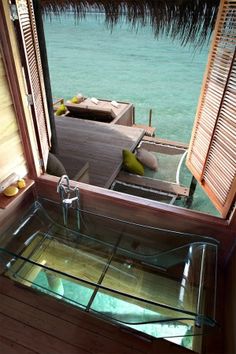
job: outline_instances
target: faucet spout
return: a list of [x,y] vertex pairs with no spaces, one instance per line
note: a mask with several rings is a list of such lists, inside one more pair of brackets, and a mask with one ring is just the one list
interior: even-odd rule
[[[69,192],[70,190],[70,181],[68,176],[66,175],[62,175],[59,180],[57,186],[57,191],[59,194],[61,189],[65,189],[66,192]],[[63,183],[65,180],[65,184]]]
[[[77,187],[72,188],[70,185],[70,181],[68,176],[66,175],[62,175],[59,180],[57,186],[57,192],[59,193],[61,201],[63,213],[64,225],[67,226],[68,220],[68,208],[72,207],[74,202],[76,202],[77,216],[78,229],[80,230],[80,220],[79,211],[80,203],[79,188]],[[71,194],[75,196],[71,197]]]

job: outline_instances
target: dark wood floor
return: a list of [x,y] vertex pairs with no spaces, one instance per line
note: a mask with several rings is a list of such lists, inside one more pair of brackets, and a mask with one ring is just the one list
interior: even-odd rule
[[22,286],[17,285],[9,279],[0,275],[0,354],[31,354],[35,353],[46,354],[96,354],[121,354],[158,353],[165,354],[169,353],[173,354],[178,353],[186,354],[191,352],[190,351],[164,340],[156,340],[152,341],[149,337],[143,338],[129,331],[118,327],[97,318],[87,313],[74,308],[69,305],[46,295],[40,294]]
[[102,187],[109,188],[116,176],[119,172],[122,164],[122,150],[127,149],[133,151],[144,135],[144,130],[125,126],[95,122],[73,118],[65,117],[55,118],[58,143],[58,154],[60,159],[60,154],[65,160],[65,156],[69,158],[74,157],[71,161],[71,168],[76,170],[76,163],[79,170],[87,161],[89,164],[89,175],[91,184]]

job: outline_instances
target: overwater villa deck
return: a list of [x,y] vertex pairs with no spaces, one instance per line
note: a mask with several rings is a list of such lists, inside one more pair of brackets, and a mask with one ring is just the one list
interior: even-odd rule
[[[149,117],[149,126],[139,126],[135,124],[135,109],[131,103],[92,98],[80,97],[80,101],[76,103],[64,102],[64,99],[56,99],[56,103],[53,105],[55,114],[55,125],[57,140],[57,148],[56,155],[64,166],[67,173],[72,180],[85,182],[96,186],[118,190],[160,201],[173,203],[178,196],[189,197],[189,187],[180,185],[180,170],[187,152],[188,145],[181,143],[160,139],[153,136],[155,129],[151,127],[151,117]],[[148,159],[149,163],[143,177],[121,171],[123,167],[123,149],[136,153],[140,147],[145,156],[144,162]],[[150,164],[155,166],[154,170],[158,170],[158,173],[151,173]],[[54,174],[51,169],[50,173]]]
[[144,135],[144,130],[116,124],[109,124],[80,119],[65,117],[57,117],[55,121],[58,141],[58,148],[57,155],[64,165],[69,176],[74,180],[78,179],[76,176],[83,167],[88,163],[89,183],[100,187],[109,188],[119,172],[122,166],[122,150],[125,149],[132,151],[137,147]]
[[[173,204],[177,197],[189,197],[189,187],[180,185],[178,174],[180,173],[180,169],[183,162],[183,158],[186,154],[187,148],[186,144],[145,136],[145,130],[137,127],[117,124],[115,123],[103,123],[75,117],[61,116],[63,117],[56,117],[55,122],[58,146],[56,156],[62,163],[69,177],[73,180],[88,183],[95,186],[106,188],[110,188],[156,200]],[[157,176],[153,173],[154,177],[146,176],[139,176],[122,171],[123,167],[123,159],[122,152],[124,149],[134,152],[141,146],[146,151],[150,150],[157,154],[156,159],[163,160],[159,163],[159,167]],[[132,117],[129,117],[129,122],[132,122]],[[151,170],[147,169],[149,176]]]

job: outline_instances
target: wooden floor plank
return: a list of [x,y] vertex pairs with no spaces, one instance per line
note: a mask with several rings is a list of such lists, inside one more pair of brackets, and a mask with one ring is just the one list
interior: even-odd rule
[[[71,345],[78,347],[81,352],[95,353],[111,353],[118,354],[121,352],[125,354],[133,353],[130,349],[121,344],[119,347],[112,341],[103,337],[103,341],[95,332],[91,337],[91,332],[47,313],[42,310],[36,310],[32,307],[0,293],[0,311],[1,315],[7,308],[7,314],[10,318],[20,322],[26,325],[30,325],[31,329],[27,332],[38,330],[48,336],[54,337],[54,340],[62,341],[69,346],[68,353],[73,353],[77,351],[70,347]],[[58,349],[57,349],[58,353],[63,353]]]
[[127,149],[133,151],[144,135],[144,130],[125,126],[108,124],[66,117],[64,118],[57,118],[55,122],[56,126],[58,142],[58,156],[62,155],[70,157],[73,156],[77,157],[85,163],[89,162],[89,167],[90,183],[97,186],[109,188],[119,171],[122,165],[122,150]]
[[[53,344],[57,349],[57,353],[75,353],[78,348],[81,353],[89,353],[118,354],[120,353],[129,354],[133,353],[133,350],[120,343],[118,347],[115,342],[108,338],[102,337],[95,333],[91,336],[91,332],[67,321],[57,318],[53,315],[46,313],[42,310],[38,309],[37,311],[32,307],[17,300],[2,294],[0,294],[0,322],[8,332],[16,338],[15,334],[15,330],[20,325],[26,329],[25,326],[31,326],[27,328],[27,333],[32,333],[32,337],[40,340],[41,336],[45,336],[45,347],[46,353],[54,353],[52,346]],[[14,332],[7,327],[5,327],[14,322],[18,322],[14,326]],[[39,349],[31,344],[31,349]],[[135,353],[142,353],[138,349]],[[7,315],[7,320],[3,319]],[[62,346],[65,348],[61,350]]]
[[[16,343],[39,353],[56,354],[78,354],[78,350],[79,349],[71,345],[66,343],[48,334],[30,326],[30,325],[25,324],[21,321],[16,320],[8,315],[0,312],[0,323],[1,333],[4,333],[4,337],[9,340],[13,339]],[[80,354],[86,354],[90,352],[81,349]],[[6,313],[9,309],[4,309]]]
[[0,353],[3,354],[37,354],[37,352],[33,350],[31,350],[19,344],[14,341],[14,338],[9,339],[4,337],[5,336],[0,335]]
[[[55,318],[52,326],[53,332],[53,336],[46,334],[46,342],[51,339],[50,345],[54,340],[54,345],[58,345],[59,339],[53,337],[57,332],[57,336],[63,335],[60,344],[65,350],[63,354],[73,354],[76,347],[77,354],[86,352],[78,347],[72,346],[72,351],[68,351],[68,343],[63,342],[65,336],[63,328],[69,328],[68,325],[72,325],[77,328],[77,336],[86,329],[89,333],[89,338],[86,340],[94,344],[93,353],[130,353],[134,354],[143,353],[147,353],[151,354],[158,353],[185,354],[193,352],[162,339],[158,340],[152,340],[145,336],[140,336],[134,331],[115,326],[90,314],[80,310],[49,296],[35,292],[23,286],[18,286],[12,281],[2,276],[0,278],[0,293],[5,295],[5,300],[9,297],[9,303],[15,304],[12,308],[6,302],[3,307],[3,315],[6,319],[9,318],[10,324],[2,327],[1,332],[4,337],[9,339],[14,338],[14,341],[21,345],[36,351],[41,354],[51,354],[51,351],[45,351],[44,340],[41,340],[41,346],[33,346],[27,331],[29,331],[35,340],[39,341],[40,336],[45,333],[41,330],[35,328],[36,324],[34,320],[35,317],[30,316],[31,311],[26,316],[22,313],[19,320],[22,320],[22,315],[27,324],[19,322],[15,319],[18,315],[13,312],[19,312],[19,307],[15,305],[21,303],[26,306],[30,306],[32,311],[36,311],[36,315],[40,313],[39,319],[36,320],[37,324],[41,322],[41,325],[50,318]],[[16,330],[17,334],[15,339],[13,332],[8,330],[16,323],[17,325]],[[101,343],[110,343],[111,345],[106,347],[104,352],[104,345],[99,345],[98,335]],[[72,338],[72,344],[76,340]],[[57,328],[62,326],[63,330]],[[5,354],[16,354],[10,352]],[[13,315],[13,319],[8,316]],[[20,335],[17,331],[19,327]],[[34,336],[38,332],[41,334]],[[115,352],[114,347],[118,349]],[[0,299],[4,299],[2,295]],[[126,348],[124,352],[123,348]]]
[[99,319],[93,315],[72,307],[68,304],[65,303],[61,304],[61,302],[49,296],[34,291],[25,287],[17,285],[5,277],[0,277],[0,292],[10,297],[13,297],[24,303],[27,303],[36,309],[44,309],[44,312],[52,314],[60,319],[63,319],[80,327],[90,330],[91,334],[96,333],[100,333],[100,336],[107,338],[112,338],[112,341],[125,342],[127,346],[141,350],[146,352],[148,344],[146,340],[137,337],[133,337],[132,333],[124,332],[121,328],[111,325],[109,322]]

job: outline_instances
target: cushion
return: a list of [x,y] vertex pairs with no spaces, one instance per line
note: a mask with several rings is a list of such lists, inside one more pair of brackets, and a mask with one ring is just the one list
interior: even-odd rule
[[124,149],[122,153],[123,153],[123,163],[124,169],[131,173],[132,173],[144,176],[144,169],[143,165],[139,162],[134,154],[128,150]]
[[97,107],[89,105],[84,105],[84,106],[67,103],[66,102],[66,106],[72,115],[75,115],[75,118],[78,114],[82,117],[93,116],[102,116],[110,118],[111,120],[115,118],[116,118],[116,114],[112,108]]
[[58,108],[55,113],[55,115],[59,116],[65,114],[67,110],[66,106],[63,104],[61,104]]
[[158,169],[158,163],[156,158],[154,154],[144,149],[140,148],[141,149],[137,149],[137,153],[136,156],[139,161],[145,166],[146,166],[151,169],[155,171],[159,170]]
[[72,97],[73,98],[69,101],[72,103],[76,103],[75,104],[79,103],[79,100],[77,96],[76,96]]
[[66,174],[66,171],[63,165],[59,159],[56,156],[49,152],[49,154],[48,159],[46,172],[49,174],[59,177],[60,177],[65,174]]

